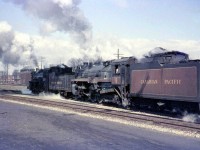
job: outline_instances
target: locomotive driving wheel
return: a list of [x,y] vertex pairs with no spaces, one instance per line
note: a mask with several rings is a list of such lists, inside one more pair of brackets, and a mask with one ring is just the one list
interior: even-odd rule
[[113,102],[114,100],[114,104],[115,103],[119,106],[121,106],[121,100],[119,96],[118,95],[114,95]]
[[121,103],[122,107],[127,109],[128,108],[129,108],[131,104],[130,99],[129,97],[128,99],[128,94],[125,88],[124,87],[121,91]]

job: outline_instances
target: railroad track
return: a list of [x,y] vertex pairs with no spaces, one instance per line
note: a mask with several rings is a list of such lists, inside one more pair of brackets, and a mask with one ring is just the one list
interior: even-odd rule
[[25,97],[9,95],[0,95],[0,99],[6,100],[10,100],[20,102],[34,104],[42,106],[46,106],[64,109],[70,110],[84,114],[89,114],[98,115],[115,119],[120,119],[126,121],[137,122],[153,125],[162,126],[166,128],[170,128],[188,132],[194,132],[200,135],[200,124],[197,123],[185,122],[180,119],[161,116],[133,113],[135,112],[119,110],[115,110],[107,108],[101,108],[83,103],[76,103],[68,101],[56,101],[41,99],[37,98]]

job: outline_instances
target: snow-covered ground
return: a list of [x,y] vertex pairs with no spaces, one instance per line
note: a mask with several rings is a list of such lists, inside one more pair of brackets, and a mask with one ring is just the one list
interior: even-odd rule
[[0,84],[0,90],[9,90],[18,91],[27,89],[27,86],[17,85],[10,85]]

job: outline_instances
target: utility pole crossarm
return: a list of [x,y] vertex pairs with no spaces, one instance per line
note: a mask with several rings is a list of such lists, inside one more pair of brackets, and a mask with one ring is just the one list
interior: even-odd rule
[[116,55],[117,55],[117,59],[120,59],[120,56],[124,55],[119,53],[119,49],[118,48],[117,54],[113,54]]

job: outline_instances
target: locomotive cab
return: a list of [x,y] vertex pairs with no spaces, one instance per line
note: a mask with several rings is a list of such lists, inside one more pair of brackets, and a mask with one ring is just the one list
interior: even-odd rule
[[130,103],[130,102],[128,94],[130,93],[130,64],[132,64],[136,62],[138,60],[134,57],[125,57],[127,58],[118,59],[113,61],[111,65],[112,67],[112,84],[114,87],[116,94],[117,99],[121,104],[122,106],[126,107],[131,104]]

